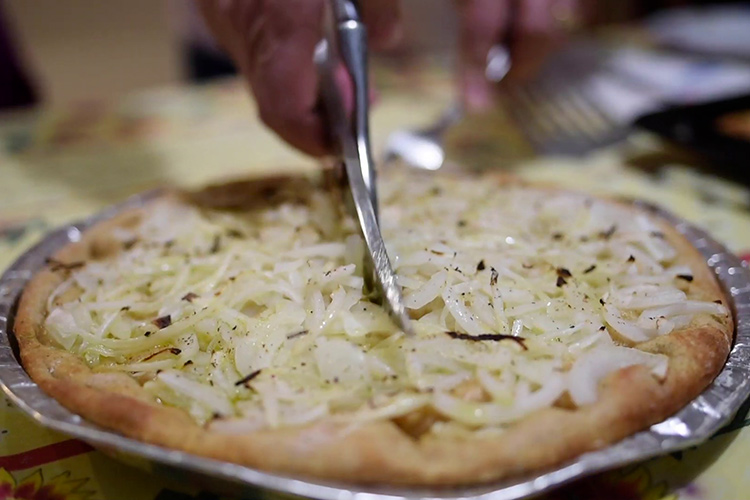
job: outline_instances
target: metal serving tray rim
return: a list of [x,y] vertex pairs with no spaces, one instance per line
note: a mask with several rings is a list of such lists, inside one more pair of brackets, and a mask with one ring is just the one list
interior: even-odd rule
[[703,231],[660,208],[643,203],[636,204],[668,220],[700,251],[723,285],[732,303],[736,327],[734,346],[723,370],[704,392],[679,412],[666,420],[606,448],[585,454],[556,468],[533,475],[492,483],[460,488],[427,488],[359,485],[289,477],[160,447],[128,438],[90,423],[66,409],[42,391],[27,375],[14,354],[11,328],[15,305],[26,283],[44,263],[45,258],[67,243],[77,240],[86,228],[123,210],[141,206],[159,195],[161,191],[151,191],[134,197],[82,221],[64,226],[51,232],[12,264],[0,278],[0,386],[11,401],[41,425],[101,447],[148,460],[151,470],[171,474],[188,471],[213,482],[216,489],[236,491],[256,488],[326,500],[392,500],[408,498],[510,500],[538,494],[577,478],[690,447],[705,441],[731,419],[750,394],[750,272],[740,260]]

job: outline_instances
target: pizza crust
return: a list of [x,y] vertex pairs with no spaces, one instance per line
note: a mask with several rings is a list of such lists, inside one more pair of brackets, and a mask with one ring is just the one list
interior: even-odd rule
[[[258,431],[245,434],[224,434],[199,426],[185,411],[159,404],[131,377],[123,373],[94,373],[80,357],[51,345],[44,330],[47,298],[64,278],[64,271],[52,271],[49,266],[32,278],[22,297],[14,326],[23,364],[34,382],[68,409],[97,424],[145,442],[268,471],[301,476],[361,483],[454,486],[486,482],[554,466],[589,451],[604,447],[667,417],[696,397],[721,370],[731,347],[734,329],[731,315],[719,321],[706,315],[697,317],[689,327],[638,345],[641,350],[669,356],[669,371],[664,381],[657,381],[644,366],[630,366],[612,374],[602,382],[597,402],[575,410],[553,407],[536,412],[498,436],[466,439],[425,434],[417,439],[389,420],[355,425],[323,421],[305,427]],[[114,227],[136,224],[148,206],[121,214],[86,231],[81,241],[62,248],[53,258],[66,263],[107,257],[118,249],[110,235]],[[695,273],[689,289],[708,300],[720,301],[729,309],[729,304],[716,279],[697,250],[669,224],[660,220],[666,238],[679,253],[678,263],[688,265]],[[181,197],[173,193],[166,195],[178,203]]]

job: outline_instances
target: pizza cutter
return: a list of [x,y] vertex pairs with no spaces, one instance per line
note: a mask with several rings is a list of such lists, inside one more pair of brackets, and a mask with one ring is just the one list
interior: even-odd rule
[[[347,181],[350,195],[345,203],[354,218],[358,221],[367,250],[364,257],[363,270],[366,290],[372,294],[374,300],[381,302],[396,325],[408,336],[413,333],[400,288],[397,282],[379,227],[377,190],[375,180],[375,166],[372,158],[369,131],[369,100],[367,62],[367,42],[366,27],[362,21],[360,6],[358,0],[330,0],[331,18],[326,36],[316,47],[315,60],[320,77],[320,91],[329,126],[335,143],[343,174]],[[354,108],[350,119],[347,115],[342,96],[334,75],[338,65],[343,65],[354,91]]]

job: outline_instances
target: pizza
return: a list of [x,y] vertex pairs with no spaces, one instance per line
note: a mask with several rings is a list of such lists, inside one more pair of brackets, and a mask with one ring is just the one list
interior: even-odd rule
[[15,325],[23,366],[44,391],[89,421],[149,443],[287,475],[362,483],[463,486],[546,469],[621,439],[671,415],[697,396],[722,369],[735,331],[727,298],[702,257],[673,227],[653,213],[624,202],[490,177],[447,176],[389,171],[380,185],[382,230],[416,334],[405,337],[363,290],[361,267],[363,248],[356,224],[343,213],[335,189],[317,178],[265,179],[209,188],[197,193],[173,192],[93,226],[79,240],[59,250],[30,282],[22,296]]

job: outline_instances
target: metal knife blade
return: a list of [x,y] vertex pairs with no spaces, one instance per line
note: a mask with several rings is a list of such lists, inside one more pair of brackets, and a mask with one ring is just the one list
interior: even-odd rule
[[[334,16],[334,33],[316,47],[315,58],[320,77],[320,88],[329,123],[341,154],[344,169],[351,194],[351,203],[347,205],[358,222],[367,249],[363,270],[366,286],[378,294],[394,323],[405,333],[409,335],[413,333],[406,307],[383,241],[378,222],[377,209],[377,193],[375,187],[375,171],[370,151],[366,57],[366,34],[364,26],[359,20],[357,6],[349,0],[332,0]],[[355,109],[352,123],[348,120],[334,75],[334,71],[339,59],[336,55],[334,44],[338,47],[341,59],[348,72],[355,90]]]

